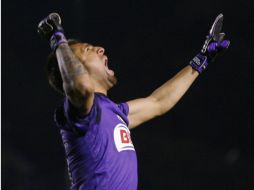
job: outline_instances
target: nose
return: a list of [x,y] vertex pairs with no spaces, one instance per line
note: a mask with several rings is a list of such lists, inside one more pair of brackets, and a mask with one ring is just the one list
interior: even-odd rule
[[101,55],[103,55],[105,51],[105,49],[101,47],[97,47],[97,53]]

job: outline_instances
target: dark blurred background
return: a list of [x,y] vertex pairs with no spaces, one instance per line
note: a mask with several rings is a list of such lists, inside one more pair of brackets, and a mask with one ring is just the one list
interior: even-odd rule
[[137,153],[139,165],[139,189],[144,190],[248,190],[254,189],[254,143],[253,134],[254,130],[253,87],[254,56],[253,51],[254,18],[251,0],[242,1],[204,0],[191,1],[183,0],[158,0],[98,1],[76,0],[69,1],[51,0],[38,1],[18,0],[3,0],[2,5],[2,158],[2,190],[66,190],[69,186],[63,147],[58,130],[54,124],[53,117],[54,110],[62,98],[50,88],[47,82],[45,71],[47,56],[50,52],[49,45],[36,34],[37,23],[51,12],[60,12],[66,36],[105,47],[110,66],[118,74],[119,84],[108,94],[116,103],[149,95],[153,90],[170,78],[186,65],[198,53],[215,18],[220,13],[224,13],[224,25],[223,30],[231,41],[231,48],[214,63],[210,64],[207,70],[200,76],[180,102],[167,114],[144,124],[132,131],[132,136]]

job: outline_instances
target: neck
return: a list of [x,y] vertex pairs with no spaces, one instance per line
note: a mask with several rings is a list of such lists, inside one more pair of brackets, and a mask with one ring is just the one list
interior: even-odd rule
[[103,84],[96,81],[94,81],[94,85],[95,89],[94,87],[94,92],[103,93],[101,94],[107,95],[107,93],[108,89],[103,85],[101,85]]
[[102,93],[103,94],[107,96],[107,90],[106,90],[102,88],[95,88],[94,92]]

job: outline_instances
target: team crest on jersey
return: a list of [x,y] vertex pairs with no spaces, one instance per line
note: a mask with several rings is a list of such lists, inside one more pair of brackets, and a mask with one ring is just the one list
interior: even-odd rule
[[135,151],[132,141],[131,142],[130,132],[127,126],[122,123],[119,123],[114,129],[114,139],[117,150],[119,152],[127,150],[131,150]]

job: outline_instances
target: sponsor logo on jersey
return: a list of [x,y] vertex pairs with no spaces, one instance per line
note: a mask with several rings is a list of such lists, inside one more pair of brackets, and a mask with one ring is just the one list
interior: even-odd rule
[[119,123],[114,129],[114,139],[117,150],[119,152],[127,150],[131,150],[135,151],[132,141],[131,142],[130,132],[128,128],[125,124]]

